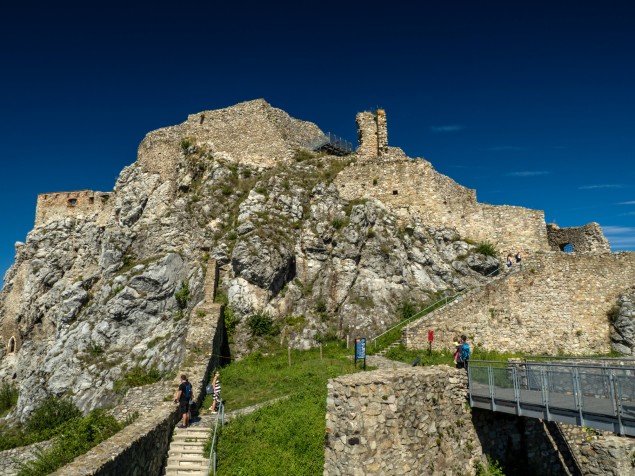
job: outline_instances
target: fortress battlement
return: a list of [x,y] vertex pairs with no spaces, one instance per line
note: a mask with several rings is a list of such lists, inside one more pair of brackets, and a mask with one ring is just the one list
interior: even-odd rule
[[107,207],[112,193],[87,190],[45,193],[38,195],[36,207],[35,226],[43,225],[51,221],[61,219],[68,217],[83,217],[98,214]]

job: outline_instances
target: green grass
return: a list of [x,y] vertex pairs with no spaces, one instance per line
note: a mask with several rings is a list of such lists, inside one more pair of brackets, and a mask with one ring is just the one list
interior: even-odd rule
[[[323,360],[320,360],[319,349],[291,352],[292,366],[288,365],[287,348],[279,348],[267,356],[256,352],[240,362],[233,363],[221,370],[221,385],[226,411],[231,411],[285,396],[289,398],[265,407],[254,413],[236,419],[223,429],[218,441],[218,471],[225,475],[278,475],[284,466],[286,474],[303,475],[321,474],[324,462],[324,445],[327,380],[336,376],[357,371],[351,358],[353,351],[339,343],[331,342],[323,347]],[[207,409],[211,404],[211,396],[207,396],[203,406]],[[204,453],[209,454],[210,441]]]

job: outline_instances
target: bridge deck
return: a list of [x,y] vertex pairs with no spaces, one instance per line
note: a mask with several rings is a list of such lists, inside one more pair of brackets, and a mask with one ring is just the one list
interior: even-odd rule
[[470,401],[473,407],[583,426],[610,431],[620,434],[635,436],[635,367],[612,367],[592,365],[539,363],[516,363],[502,365],[494,362],[472,361],[468,369]]

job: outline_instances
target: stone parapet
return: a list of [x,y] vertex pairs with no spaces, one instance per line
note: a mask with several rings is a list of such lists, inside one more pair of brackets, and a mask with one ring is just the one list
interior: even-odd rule
[[499,279],[482,287],[480,291],[467,294],[464,299],[410,324],[403,330],[402,341],[407,348],[427,348],[427,330],[435,330],[435,347],[451,349],[454,336],[466,334],[471,345],[478,345],[488,350],[534,354],[566,354],[581,355],[610,352],[610,323],[608,315],[618,296],[635,281],[635,253],[627,252],[612,254],[570,254],[552,252],[532,255],[523,265],[522,271],[510,274],[506,279]]

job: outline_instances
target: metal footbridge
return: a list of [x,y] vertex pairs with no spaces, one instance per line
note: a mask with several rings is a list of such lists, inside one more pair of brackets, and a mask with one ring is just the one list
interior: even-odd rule
[[635,365],[618,365],[614,362],[593,363],[565,362],[522,362],[516,363],[470,360],[468,371],[470,404],[474,407],[495,411],[609,431],[622,435],[635,436]]

